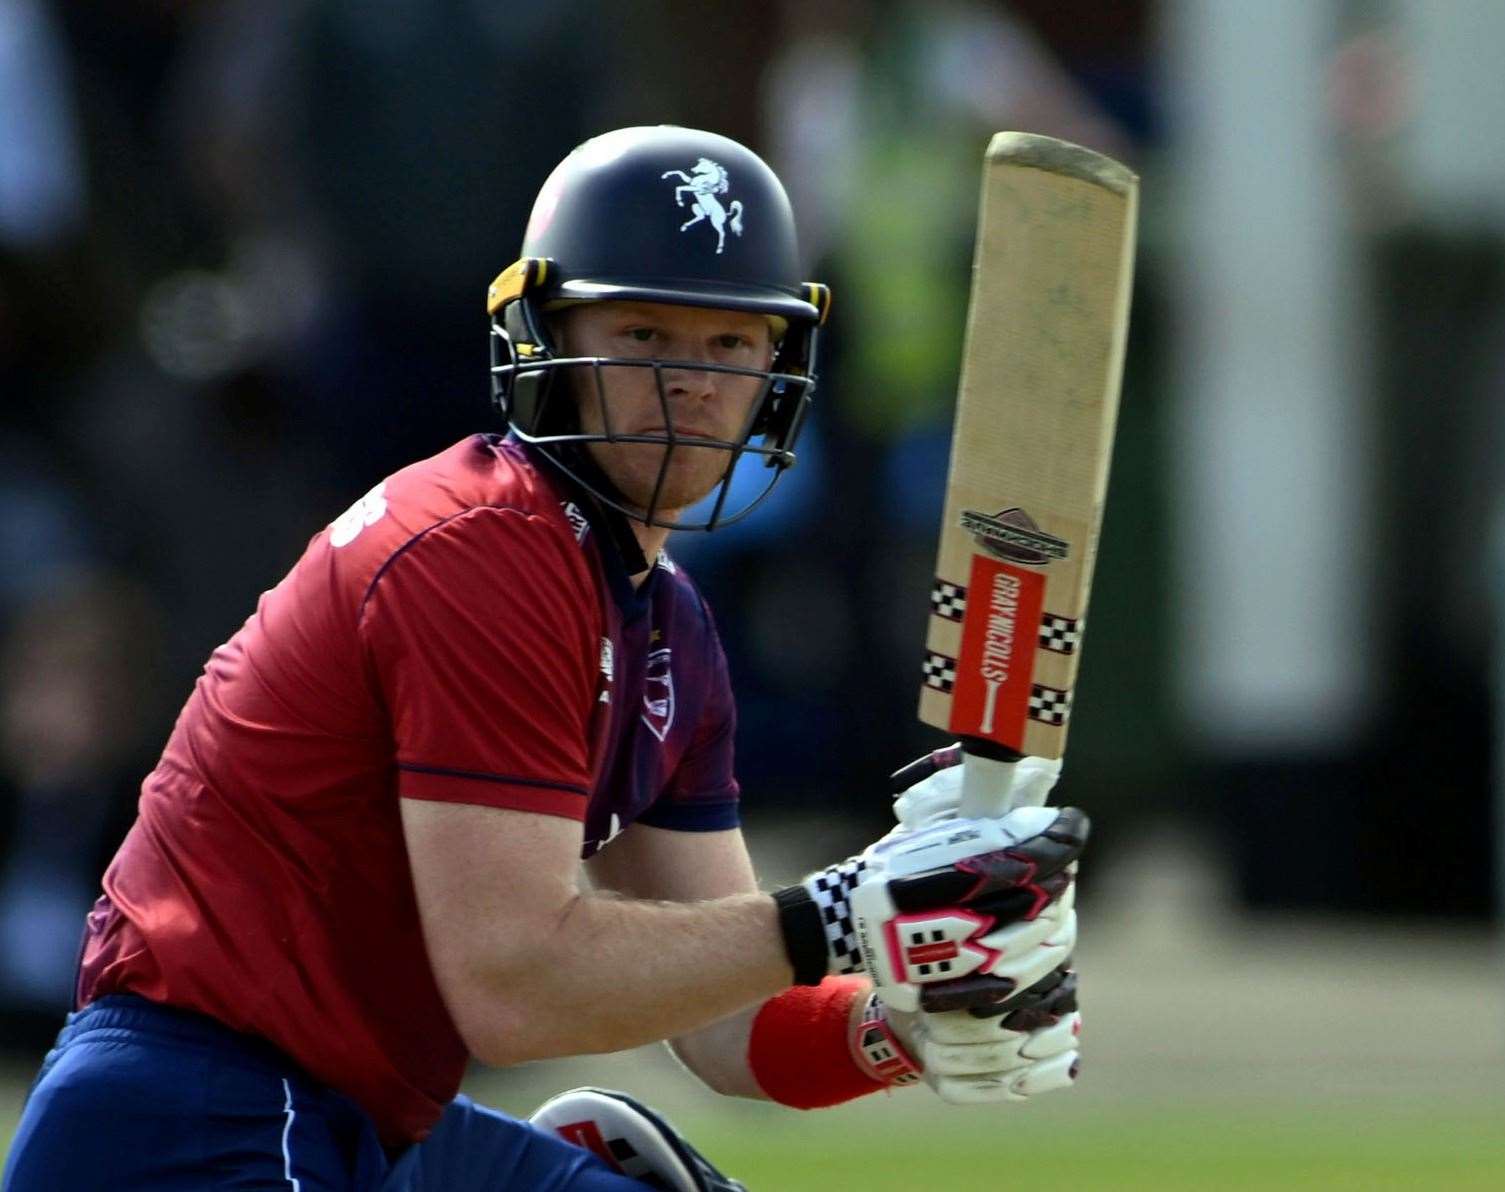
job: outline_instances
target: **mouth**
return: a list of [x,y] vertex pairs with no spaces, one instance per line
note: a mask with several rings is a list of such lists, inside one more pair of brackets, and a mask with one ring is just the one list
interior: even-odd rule
[[660,424],[642,428],[631,433],[642,435],[659,435],[667,437],[672,433],[676,439],[694,438],[720,441],[720,437],[710,429],[696,425],[676,425],[672,430]]

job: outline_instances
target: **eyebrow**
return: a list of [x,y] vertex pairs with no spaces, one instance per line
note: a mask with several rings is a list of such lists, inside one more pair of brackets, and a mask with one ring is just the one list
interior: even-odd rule
[[[647,321],[656,321],[662,319],[662,311],[656,308],[657,304],[635,303],[622,305],[616,313],[618,318],[627,319],[641,319]],[[727,311],[717,310],[718,314],[726,318],[736,320],[749,326],[756,325],[766,325],[766,317],[759,312],[743,311]],[[711,310],[716,308],[695,308]],[[718,335],[724,332],[711,332]]]

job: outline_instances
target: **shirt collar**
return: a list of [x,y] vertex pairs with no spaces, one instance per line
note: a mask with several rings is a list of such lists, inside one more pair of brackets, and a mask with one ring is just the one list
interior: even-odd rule
[[[614,601],[625,620],[631,620],[647,611],[660,569],[657,558],[650,564],[644,556],[625,514],[602,504],[572,476],[556,465],[537,447],[509,434],[506,441],[515,445],[554,488],[561,498],[572,503],[586,520],[594,536],[604,576]],[[574,459],[570,466],[586,469],[587,475],[597,471],[588,459]],[[646,568],[647,574],[640,586],[633,588],[630,576]]]

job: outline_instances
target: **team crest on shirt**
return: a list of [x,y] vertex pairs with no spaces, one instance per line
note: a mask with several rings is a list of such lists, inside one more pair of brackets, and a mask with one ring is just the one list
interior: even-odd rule
[[671,648],[665,647],[650,652],[647,659],[641,720],[661,742],[665,740],[672,726],[675,712],[675,697],[671,661]]

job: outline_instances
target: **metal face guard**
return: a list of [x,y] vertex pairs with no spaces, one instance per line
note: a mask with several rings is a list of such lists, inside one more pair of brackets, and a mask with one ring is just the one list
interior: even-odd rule
[[[792,446],[809,403],[815,378],[797,373],[767,371],[701,361],[600,357],[531,358],[508,349],[506,362],[499,359],[497,339],[506,340],[504,333],[493,337],[492,388],[512,391],[531,384],[538,395],[526,427],[518,418],[509,419],[510,428],[522,440],[538,447],[548,460],[609,507],[645,524],[684,530],[710,530],[739,521],[766,498],[784,471],[796,462]],[[666,371],[711,372],[758,378],[762,387],[735,439],[709,439],[677,433],[663,378]],[[615,489],[604,490],[599,478],[579,466],[573,447],[592,443],[637,443],[662,446],[665,450],[647,508],[631,506]],[[727,454],[727,464],[708,496],[712,504],[703,519],[677,522],[666,517],[659,501],[677,449],[720,450]],[[614,428],[603,376],[605,368],[644,368],[653,370],[665,430],[663,434],[627,434]],[[592,433],[581,432],[572,412],[560,413],[559,373],[565,369],[589,370],[603,430]],[[771,472],[766,483],[738,508],[728,513],[726,506],[737,467],[745,456],[760,457]],[[762,443],[751,441],[761,433]]]

